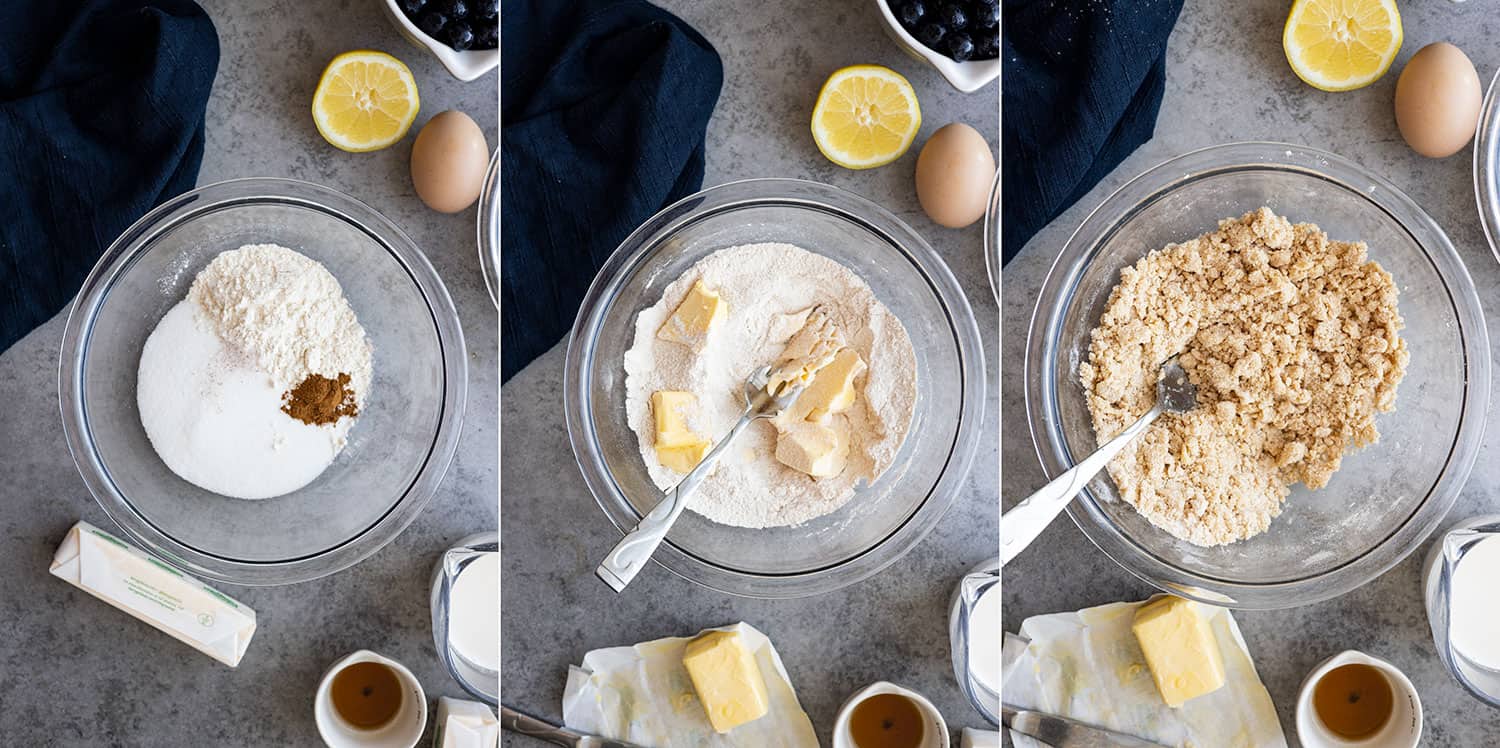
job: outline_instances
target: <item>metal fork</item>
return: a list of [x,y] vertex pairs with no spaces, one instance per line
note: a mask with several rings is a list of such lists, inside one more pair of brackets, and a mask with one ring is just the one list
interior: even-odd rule
[[689,497],[707,476],[719,457],[753,421],[772,417],[792,405],[807,385],[802,382],[783,384],[774,393],[767,389],[772,367],[765,366],[752,373],[745,382],[743,392],[746,405],[741,417],[730,430],[678,484],[667,491],[647,515],[615,545],[596,570],[596,575],[617,592],[622,591],[645,565],[687,505]]

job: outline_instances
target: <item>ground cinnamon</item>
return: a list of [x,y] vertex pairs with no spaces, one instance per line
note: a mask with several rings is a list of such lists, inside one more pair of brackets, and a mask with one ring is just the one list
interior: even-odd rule
[[321,425],[333,423],[346,416],[352,417],[359,414],[353,391],[350,387],[350,374],[340,372],[335,379],[316,374],[310,375],[290,391],[284,393],[282,410],[290,416],[310,425]]

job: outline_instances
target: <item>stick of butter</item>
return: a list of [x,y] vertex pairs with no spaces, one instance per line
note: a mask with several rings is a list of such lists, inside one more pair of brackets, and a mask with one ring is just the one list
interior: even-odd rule
[[1225,668],[1216,639],[1192,602],[1169,594],[1142,606],[1136,612],[1132,627],[1161,696],[1168,706],[1178,708],[1191,699],[1217,690],[1226,683]]
[[81,520],[71,528],[56,552],[50,568],[51,573],[227,665],[235,668],[242,657],[256,628],[256,618],[253,610],[195,579]]
[[687,643],[683,656],[683,663],[713,729],[720,734],[727,733],[734,728],[762,717],[769,712],[769,699],[764,679],[754,658],[737,631],[709,631]]
[[433,744],[434,748],[496,748],[499,740],[500,726],[492,710],[486,704],[440,696],[438,703],[436,724]]

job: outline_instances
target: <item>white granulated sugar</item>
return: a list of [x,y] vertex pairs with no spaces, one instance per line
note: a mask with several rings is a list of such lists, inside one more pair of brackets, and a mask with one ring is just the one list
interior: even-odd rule
[[342,419],[337,423],[315,427],[292,418],[280,410],[283,392],[250,359],[228,348],[196,305],[186,299],[172,308],[158,323],[144,345],[138,371],[137,402],[144,431],[156,452],[171,470],[186,481],[217,494],[241,499],[266,499],[295,491],[320,476],[342,449],[354,419]]
[[248,245],[219,254],[196,278],[188,294],[228,345],[252,357],[282,391],[290,390],[312,374],[336,379],[339,373],[349,374],[357,405],[363,406],[372,381],[372,347],[334,276],[323,265],[295,251],[273,244]]
[[[666,490],[684,477],[660,464],[655,453],[650,398],[658,390],[692,391],[698,398],[698,410],[687,417],[691,431],[719,440],[743,411],[743,383],[752,370],[777,361],[789,338],[800,329],[807,310],[816,305],[828,314],[869,367],[856,381],[856,403],[843,414],[851,433],[848,466],[837,476],[817,480],[775,460],[776,429],[768,421],[756,421],[723,457],[689,502],[689,508],[716,523],[753,528],[793,525],[836,511],[852,498],[858,485],[875,481],[893,463],[911,425],[916,399],[916,360],[906,329],[855,273],[837,262],[792,245],[775,243],[738,246],[719,251],[699,261],[666,288],[660,301],[637,316],[634,343],[625,356],[627,421],[638,437],[641,455],[655,484]],[[728,316],[710,335],[702,351],[656,338],[657,331],[700,278],[728,304]]]

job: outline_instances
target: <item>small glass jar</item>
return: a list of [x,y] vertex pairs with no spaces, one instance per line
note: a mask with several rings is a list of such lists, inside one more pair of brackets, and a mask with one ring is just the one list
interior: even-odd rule
[[[468,536],[442,554],[434,568],[431,595],[432,628],[434,643],[439,657],[454,680],[468,693],[491,706],[497,706],[499,695],[499,672],[474,663],[454,647],[451,639],[450,616],[453,588],[461,572],[470,564],[489,553],[498,553],[498,532],[487,532]],[[496,630],[498,637],[499,623],[497,619]]]
[[1437,652],[1447,670],[1464,689],[1491,707],[1500,708],[1500,671],[1483,667],[1470,660],[1452,646],[1450,635],[1451,590],[1453,575],[1461,558],[1481,541],[1500,535],[1500,514],[1470,518],[1442,534],[1429,552],[1425,564],[1424,583],[1427,614]]
[[[1000,561],[998,556],[971,569],[957,584],[950,603],[950,644],[954,673],[960,688],[976,710],[992,725],[999,725],[1000,698],[999,694],[1000,648],[998,644],[1004,637],[997,614],[993,630],[982,630],[973,618],[982,597],[989,595],[1000,596]],[[994,683],[988,683],[977,674],[978,663],[974,662],[972,641],[978,637],[991,637],[997,643],[994,649]]]

